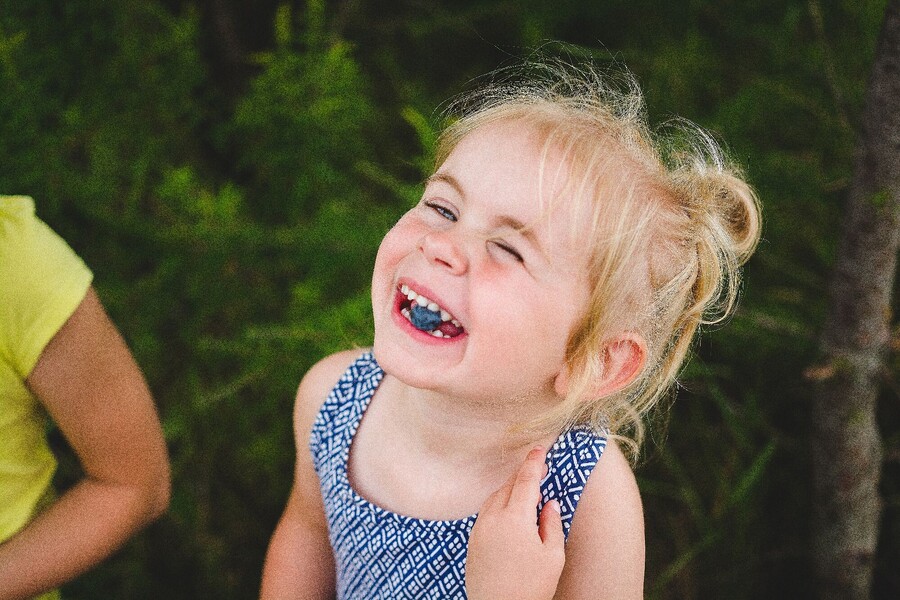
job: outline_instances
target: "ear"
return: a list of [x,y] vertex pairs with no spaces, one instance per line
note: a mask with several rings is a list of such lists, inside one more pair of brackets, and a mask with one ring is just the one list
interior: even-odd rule
[[[608,341],[601,350],[602,372],[596,381],[592,382],[590,392],[593,397],[600,397],[612,394],[621,390],[633,382],[640,373],[646,362],[647,354],[646,343],[641,335],[634,332],[626,332]],[[565,396],[568,391],[571,377],[570,369],[567,364],[558,375],[555,381],[555,390],[561,396]]]

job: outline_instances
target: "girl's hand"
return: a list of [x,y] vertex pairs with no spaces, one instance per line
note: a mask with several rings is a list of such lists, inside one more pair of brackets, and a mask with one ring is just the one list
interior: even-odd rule
[[499,489],[486,500],[480,511],[469,540],[465,579],[467,595],[470,600],[549,600],[553,598],[565,562],[564,539],[558,503],[554,500],[547,503],[541,511],[538,524],[535,523],[536,507],[540,500],[540,482],[547,470],[544,448],[536,447],[528,455],[519,470]]

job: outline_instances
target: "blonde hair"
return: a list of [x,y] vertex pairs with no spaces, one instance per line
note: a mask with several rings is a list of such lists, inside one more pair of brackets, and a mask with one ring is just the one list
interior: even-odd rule
[[[709,133],[689,121],[677,119],[654,131],[649,128],[643,96],[633,76],[624,68],[602,71],[592,64],[575,66],[559,59],[544,59],[493,73],[489,83],[451,103],[448,110],[455,118],[439,137],[434,160],[438,168],[463,138],[484,125],[502,122],[525,123],[539,136],[544,156],[553,151],[561,153],[570,170],[565,188],[555,201],[590,201],[589,280],[591,287],[589,308],[569,340],[566,357],[571,373],[568,394],[556,409],[528,427],[553,432],[577,424],[607,430],[626,443],[626,450],[635,458],[644,437],[644,420],[652,410],[673,388],[699,326],[724,320],[734,308],[740,287],[740,268],[756,248],[762,226],[758,198]],[[638,332],[647,344],[647,360],[637,378],[623,390],[604,397],[592,397],[592,383],[603,377],[605,343],[626,331]]]

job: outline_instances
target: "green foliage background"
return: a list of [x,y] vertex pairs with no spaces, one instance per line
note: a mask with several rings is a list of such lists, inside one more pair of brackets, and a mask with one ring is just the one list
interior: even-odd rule
[[[234,0],[63,1],[0,2],[0,192],[33,195],[40,216],[62,234],[96,271],[96,286],[147,375],[160,407],[173,464],[174,494],[171,511],[106,564],[65,588],[67,598],[254,598],[265,548],[288,492],[294,452],[290,417],[294,389],[306,368],[327,352],[371,341],[367,284],[379,238],[416,198],[429,155],[440,104],[475,77],[552,38],[605,60],[613,56],[629,65],[644,86],[655,123],[678,113],[720,134],[756,185],[765,207],[765,238],[750,265],[741,308],[726,328],[703,334],[665,428],[658,428],[638,472],[647,517],[648,598],[810,598],[808,384],[803,374],[816,360],[815,349],[852,161],[863,95],[885,1],[764,0],[708,2],[480,0],[241,2]],[[883,599],[900,595],[900,498],[900,415],[893,357],[881,407],[886,456],[883,490],[885,509],[875,594]],[[58,433],[53,440],[65,458],[57,482],[64,487],[79,474]]]

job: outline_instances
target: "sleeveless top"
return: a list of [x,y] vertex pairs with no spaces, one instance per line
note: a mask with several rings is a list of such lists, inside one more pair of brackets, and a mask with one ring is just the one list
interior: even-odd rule
[[[404,516],[385,510],[362,497],[351,486],[348,475],[348,461],[351,443],[364,413],[384,374],[371,353],[366,353],[351,364],[329,395],[317,416],[311,432],[310,445],[316,471],[319,476],[332,549],[335,557],[337,600],[466,599],[464,583],[468,538],[478,514],[451,521],[434,521]],[[588,478],[606,446],[606,436],[577,427],[564,432],[548,452],[549,473],[541,484],[541,499],[538,510],[551,499],[559,500],[564,534],[567,538],[576,507]]]

